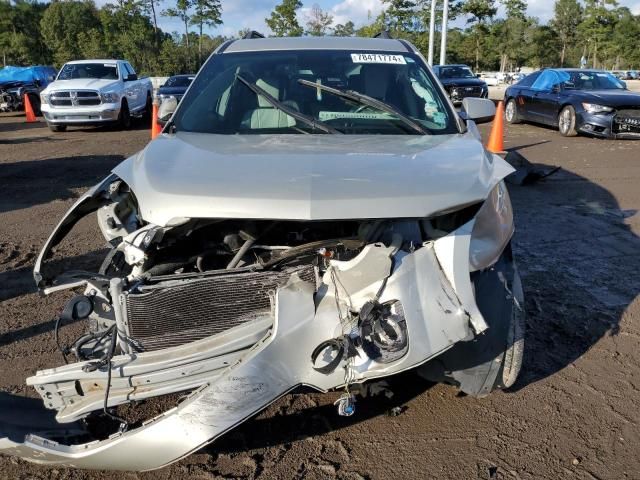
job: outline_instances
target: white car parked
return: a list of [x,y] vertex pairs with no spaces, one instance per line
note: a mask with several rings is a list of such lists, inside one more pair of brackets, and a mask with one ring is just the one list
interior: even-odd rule
[[51,130],[55,132],[65,131],[68,125],[93,125],[117,122],[124,128],[129,128],[132,116],[150,115],[152,106],[152,84],[148,78],[138,79],[137,75],[129,63],[123,60],[81,60],[69,62],[61,68],[55,81],[41,92],[41,110]]

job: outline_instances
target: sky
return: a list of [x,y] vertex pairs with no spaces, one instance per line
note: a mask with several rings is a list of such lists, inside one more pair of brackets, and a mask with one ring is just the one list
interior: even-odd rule
[[[212,35],[218,34],[228,36],[236,35],[242,28],[250,28],[265,34],[271,33],[264,21],[280,0],[221,0],[223,11],[222,18],[224,24],[215,29],[208,29],[208,33]],[[299,23],[304,26],[310,10],[313,5],[317,3],[322,9],[331,13],[334,19],[334,24],[343,24],[351,20],[359,27],[367,23],[370,19],[374,19],[383,9],[382,0],[303,0],[303,8],[298,11]],[[556,0],[528,0],[528,15],[538,17],[541,22],[546,23],[553,14],[553,7]],[[182,32],[183,27],[178,20],[160,16],[159,23],[161,28],[167,32]],[[619,0],[619,4],[630,8],[634,14],[640,14],[640,0]],[[161,10],[175,3],[174,1],[161,0]],[[452,25],[462,27],[465,23],[465,18],[459,18]],[[109,2],[109,0],[95,0],[98,7]],[[498,16],[502,13],[499,9]]]

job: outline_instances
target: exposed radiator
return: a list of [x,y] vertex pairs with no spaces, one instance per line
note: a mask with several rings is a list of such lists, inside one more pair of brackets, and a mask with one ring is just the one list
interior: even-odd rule
[[170,286],[161,284],[143,287],[142,293],[128,293],[126,306],[130,336],[142,351],[157,350],[196,341],[224,331],[261,316],[268,315],[271,311],[271,297],[277,289],[285,284],[293,273],[298,273],[301,279],[316,284],[316,275],[313,265],[303,265],[276,271],[224,274],[196,280],[189,280],[179,283],[174,282]]

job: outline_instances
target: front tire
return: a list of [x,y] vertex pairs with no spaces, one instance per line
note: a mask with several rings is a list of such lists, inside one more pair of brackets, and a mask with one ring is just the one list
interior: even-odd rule
[[145,109],[144,113],[143,118],[145,121],[150,122],[152,117],[153,107],[151,95],[148,92],[145,105]]
[[126,100],[123,100],[122,103],[118,119],[118,124],[122,129],[126,130],[131,127],[131,118],[129,109]]
[[518,115],[515,99],[511,98],[507,102],[505,109],[505,118],[508,124],[515,124],[522,123]]
[[525,324],[524,297],[518,272],[509,246],[499,260],[491,268],[472,273],[477,306],[488,324],[489,328],[469,341],[458,342],[445,352],[418,368],[418,374],[429,381],[449,383],[455,385],[465,394],[480,398],[485,397],[493,391],[510,387],[514,384],[521,370],[525,339]]
[[52,132],[60,133],[58,132],[65,132],[67,129],[67,125],[51,125],[50,123],[49,128]]
[[569,137],[575,137],[578,133],[576,129],[576,118],[575,109],[570,105],[563,108],[560,113],[558,117],[559,132],[562,136]]

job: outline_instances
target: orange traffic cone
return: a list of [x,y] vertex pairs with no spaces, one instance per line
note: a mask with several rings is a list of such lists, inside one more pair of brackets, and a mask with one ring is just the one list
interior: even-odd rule
[[152,114],[151,137],[151,139],[155,139],[162,131],[162,127],[158,124],[157,120],[158,114],[158,100],[154,99],[153,103]]
[[503,102],[499,101],[488,142],[487,141],[486,149],[491,152],[497,154],[504,153],[504,144],[503,140],[504,134],[504,111]]
[[29,123],[37,122],[37,119],[30,102],[29,95],[25,93],[23,98],[25,111],[26,115],[26,122]]

